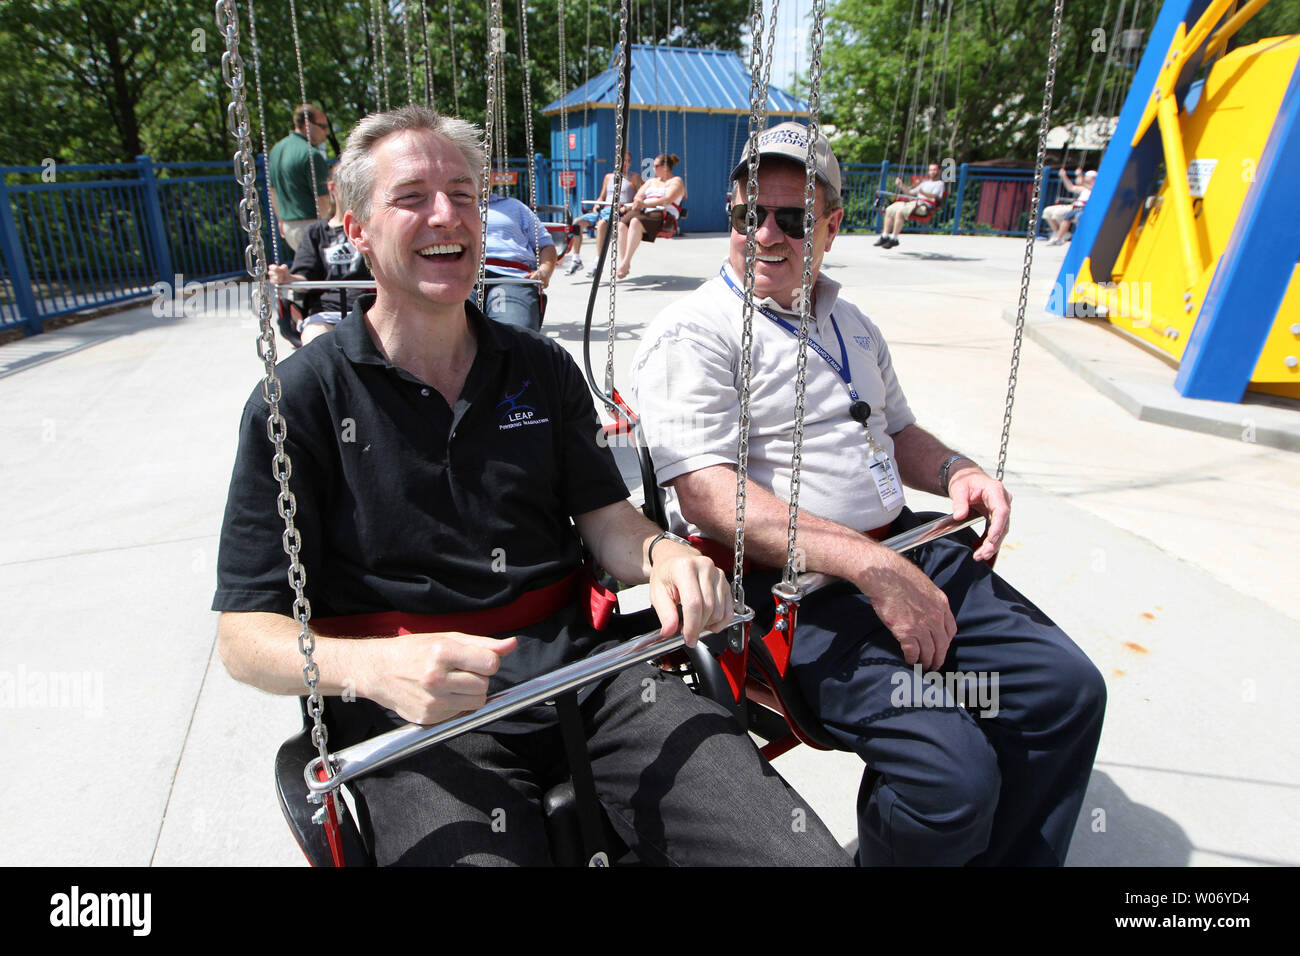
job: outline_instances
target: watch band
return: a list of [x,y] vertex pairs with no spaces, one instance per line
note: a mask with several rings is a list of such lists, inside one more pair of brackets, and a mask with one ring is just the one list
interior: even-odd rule
[[970,461],[974,464],[973,460],[962,454],[954,454],[945,459],[939,470],[939,484],[943,495],[948,495],[949,476],[953,465],[959,461]]
[[658,542],[665,539],[671,540],[691,548],[690,542],[683,538],[671,532],[664,531],[658,534],[651,542],[647,550],[647,559],[652,568],[654,564],[653,559],[653,551]]

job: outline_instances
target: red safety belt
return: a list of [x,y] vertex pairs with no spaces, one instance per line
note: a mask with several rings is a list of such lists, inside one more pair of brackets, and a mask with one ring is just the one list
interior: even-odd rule
[[589,570],[584,566],[551,585],[524,594],[509,604],[496,608],[447,614],[423,614],[394,611],[311,619],[312,628],[316,633],[328,636],[395,636],[418,633],[458,632],[484,636],[525,628],[555,615],[585,594],[588,599],[582,603],[589,623],[597,630],[604,630],[617,604],[617,595],[595,582]]

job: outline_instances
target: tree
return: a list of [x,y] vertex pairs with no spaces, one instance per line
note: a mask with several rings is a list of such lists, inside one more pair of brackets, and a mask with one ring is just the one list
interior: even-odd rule
[[[229,90],[221,78],[220,63],[225,47],[208,0],[0,0],[0,107],[6,116],[23,118],[0,126],[0,163],[34,165],[49,156],[63,163],[129,161],[143,152],[165,162],[228,157],[232,143],[225,124]],[[279,0],[239,0],[240,50],[247,69],[249,110],[259,148],[261,136],[250,12],[254,15],[267,146],[288,134],[293,107],[305,97],[325,108],[336,131],[335,150],[356,120],[375,109],[426,99],[426,72],[434,106],[482,124],[486,102],[487,0],[295,0],[303,82],[300,87],[290,4]],[[612,0],[564,0],[567,76],[559,77],[557,0],[534,0],[526,7],[534,126],[543,129],[540,108],[607,66],[617,39],[618,4]],[[632,41],[740,48],[746,0],[692,0],[690,4],[633,5]],[[518,156],[526,150],[517,3],[504,3],[508,152]],[[537,135],[534,146],[544,148],[545,136]]]
[[[839,0],[827,15],[823,86],[823,119],[837,129],[836,151],[849,160],[898,162],[905,152],[908,163],[954,158],[957,162],[1009,158],[1030,162],[1035,154],[1051,29],[1051,7],[1040,0]],[[1122,54],[1119,33],[1128,28],[1142,29],[1146,40],[1160,5],[1129,0],[1121,23],[1116,0],[1074,0],[1065,4],[1054,95],[1053,125],[1067,125],[1099,112],[1115,115],[1121,107],[1138,58]],[[1271,0],[1239,34],[1233,45],[1300,29],[1300,0]]]

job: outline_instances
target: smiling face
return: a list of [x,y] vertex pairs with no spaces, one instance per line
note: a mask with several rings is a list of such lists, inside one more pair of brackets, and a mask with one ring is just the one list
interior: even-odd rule
[[391,308],[428,309],[429,303],[460,306],[470,294],[477,276],[481,229],[477,191],[471,170],[461,152],[445,138],[425,130],[394,133],[379,141],[372,151],[375,169],[369,220],[362,224],[349,209],[345,217],[345,228],[356,249],[367,255],[382,299]]
[[[789,310],[802,283],[804,240],[790,238],[777,225],[770,211],[757,230],[754,293],[756,298],[768,297]],[[757,203],[769,209],[784,207],[804,208],[805,169],[792,163],[773,162],[769,160],[760,165]],[[824,187],[818,182],[816,199],[812,275],[815,283],[824,253],[830,249],[843,217],[842,208],[824,216]],[[733,229],[730,236],[729,261],[738,276],[744,276],[746,235]],[[733,202],[745,202],[744,182],[733,184]]]

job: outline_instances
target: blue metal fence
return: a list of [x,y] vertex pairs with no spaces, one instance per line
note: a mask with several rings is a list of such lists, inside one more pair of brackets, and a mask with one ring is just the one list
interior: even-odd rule
[[[135,163],[115,165],[0,166],[0,330],[22,327],[39,334],[45,319],[150,295],[154,286],[218,280],[243,275],[245,238],[237,220],[238,188],[228,161],[157,164],[143,155]],[[909,225],[910,231],[960,234],[1023,235],[1032,214],[1041,222],[1041,209],[1058,199],[1062,185],[1050,170],[1038,211],[1029,210],[1033,171],[963,165],[955,169],[949,193],[931,223]],[[842,168],[847,231],[880,229],[881,217],[878,190],[893,190],[895,175],[907,182],[925,169],[884,164],[845,164]],[[596,156],[569,160],[567,169],[576,185],[568,189],[560,184],[564,166],[539,154],[534,157],[539,205],[566,206],[566,217],[580,212],[579,199],[594,197],[599,177]],[[527,202],[529,161],[523,158],[508,159],[506,169],[517,175],[507,192]],[[267,223],[265,163],[258,157],[259,187]],[[280,242],[280,259],[286,260],[288,249]]]
[[[1045,171],[1046,186],[1037,210],[1031,209],[1034,170],[988,167],[963,164],[947,169],[949,188],[934,217],[926,224],[909,223],[908,232],[1023,236],[1032,219],[1041,224],[1041,210],[1058,200],[1063,187],[1051,170]],[[897,193],[897,177],[910,186],[912,177],[925,175],[926,168],[921,166],[898,167],[887,162],[876,164],[842,164],[843,198],[846,213],[843,229],[847,231],[875,231],[882,229],[884,208]]]
[[228,161],[158,164],[141,155],[134,164],[72,164],[57,166],[0,166],[0,250],[3,254],[4,282],[0,289],[0,328],[25,327],[32,334],[41,332],[46,319],[149,295],[158,281],[171,286],[179,274],[183,281],[203,282],[239,275],[243,261],[243,237],[236,219],[237,188]]
[[[537,205],[564,206],[571,218],[581,213],[580,200],[584,198],[594,199],[599,188],[596,157],[590,156],[584,159],[570,158],[566,166],[559,160],[551,160],[539,153],[535,155],[533,164],[536,174],[538,198]],[[506,163],[506,171],[515,175],[515,182],[504,186],[507,194],[528,203],[528,161],[521,157],[508,159]],[[561,182],[562,174],[567,171],[575,185],[565,188]]]

